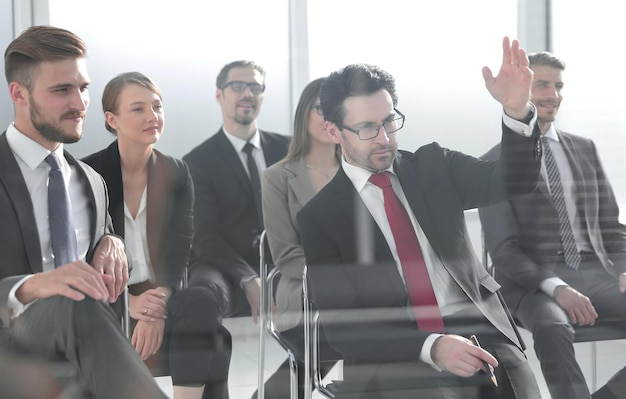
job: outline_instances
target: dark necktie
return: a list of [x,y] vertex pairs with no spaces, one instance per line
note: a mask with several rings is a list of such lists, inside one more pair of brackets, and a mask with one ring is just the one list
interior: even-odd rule
[[559,221],[560,238],[563,248],[565,264],[574,269],[578,269],[581,261],[580,253],[578,251],[575,241],[571,224],[567,212],[560,175],[553,155],[550,148],[548,139],[542,135],[542,139],[544,157],[552,201],[558,215]]
[[55,268],[72,262],[77,259],[77,242],[72,215],[70,209],[70,203],[59,161],[55,153],[50,153],[45,160],[50,165],[51,169],[49,173],[48,190],[48,204],[49,220],[52,249],[54,256]]
[[370,182],[379,187],[383,190],[385,212],[391,228],[407,288],[411,301],[418,327],[422,331],[439,332],[443,331],[443,322],[428,272],[419,243],[408,213],[394,192],[390,179],[389,172],[374,174],[370,177]]
[[256,162],[252,153],[254,148],[254,145],[247,141],[243,149],[247,157],[247,164],[254,200],[259,221],[259,226],[263,226],[263,220],[261,198],[261,189],[260,178]]

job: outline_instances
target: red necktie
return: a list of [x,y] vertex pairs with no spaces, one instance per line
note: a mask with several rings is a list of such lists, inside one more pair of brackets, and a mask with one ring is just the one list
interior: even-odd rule
[[443,322],[434,292],[417,237],[409,216],[406,210],[394,192],[391,184],[389,171],[371,175],[369,181],[383,190],[385,211],[389,222],[402,268],[405,281],[419,330],[441,332],[443,328]]

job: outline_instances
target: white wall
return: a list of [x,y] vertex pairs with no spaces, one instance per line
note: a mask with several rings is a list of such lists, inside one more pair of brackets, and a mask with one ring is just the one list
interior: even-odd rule
[[85,39],[89,46],[88,68],[93,82],[90,90],[91,102],[86,123],[85,136],[79,143],[71,145],[70,150],[80,157],[106,146],[113,138],[104,128],[101,100],[102,91],[107,82],[118,73],[133,70],[140,71],[152,77],[162,90],[166,120],[166,127],[158,148],[167,153],[181,157],[198,144],[216,132],[221,127],[221,113],[215,98],[215,79],[222,66],[237,59],[253,59],[267,70],[265,99],[259,120],[259,128],[290,134],[288,32],[288,12],[286,0],[251,0],[198,2],[193,0],[166,1],[162,0],[111,0],[87,3],[81,0],[49,0],[50,24],[69,29]]
[[363,62],[379,65],[395,76],[399,100],[398,107],[407,117],[405,127],[397,134],[401,149],[413,150],[426,143],[437,141],[444,146],[480,156],[500,140],[500,126],[501,108],[490,96],[484,86],[481,70],[487,64],[496,74],[501,62],[502,38],[506,35],[517,38],[517,2],[510,0],[449,0],[427,1],[384,0],[384,7],[379,0],[309,0],[309,31],[311,70],[311,77],[321,76],[350,63]]
[[623,15],[616,7],[621,3],[610,0],[596,0],[592,4],[587,2],[560,0],[552,0],[554,7],[554,54],[564,59],[566,63],[564,78],[563,100],[556,125],[569,132],[592,138],[596,144],[606,172],[610,179],[619,202],[623,204],[622,214],[626,213],[626,169],[624,161],[626,146],[626,77],[624,70],[626,55],[623,50],[623,41],[626,36],[626,26],[623,19]]
[[[1,48],[0,54],[4,55],[4,51],[13,38],[13,23],[12,0],[0,0],[0,50]],[[0,80],[0,133],[3,132],[14,117],[13,105],[8,95],[8,89],[5,77],[4,76],[4,64],[3,57],[0,61],[0,66],[2,66],[2,77]]]

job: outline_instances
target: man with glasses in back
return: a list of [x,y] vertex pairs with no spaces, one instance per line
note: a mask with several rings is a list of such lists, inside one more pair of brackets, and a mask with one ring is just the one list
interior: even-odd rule
[[517,330],[498,294],[499,286],[481,265],[472,248],[465,225],[464,210],[500,201],[533,190],[539,173],[541,152],[538,146],[535,109],[528,99],[533,72],[528,67],[528,57],[517,41],[503,40],[503,62],[497,78],[485,66],[483,74],[489,93],[503,105],[503,154],[499,162],[488,162],[440,147],[437,143],[425,145],[413,153],[397,150],[398,138],[406,118],[398,109],[394,77],[376,66],[362,64],[350,65],[330,75],[322,86],[320,99],[327,133],[342,149],[342,165],[334,178],[298,214],[312,298],[318,309],[329,344],[344,357],[343,380],[336,398],[465,398],[538,399],[540,393]]
[[[265,70],[252,61],[241,60],[232,62],[223,67],[216,80],[216,98],[222,110],[223,126],[217,133],[198,146],[183,158],[189,166],[195,188],[194,229],[189,275],[189,286],[198,285],[209,287],[215,294],[215,309],[208,309],[209,317],[215,317],[217,329],[222,317],[251,315],[256,324],[260,305],[259,250],[259,239],[264,227],[261,206],[261,173],[269,166],[280,160],[286,155],[290,140],[288,136],[258,130],[257,118],[261,109],[265,87]],[[224,364],[221,370],[222,375],[227,378],[228,364]],[[215,372],[220,371],[216,363]],[[281,368],[289,366],[286,362]]]

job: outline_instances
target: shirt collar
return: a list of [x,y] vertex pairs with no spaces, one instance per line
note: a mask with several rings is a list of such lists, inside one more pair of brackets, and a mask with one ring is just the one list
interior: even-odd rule
[[558,142],[560,141],[553,123],[551,123],[549,129],[544,133],[544,137],[555,141]]
[[[352,182],[355,188],[359,192],[361,192],[369,182],[369,178],[374,174],[372,172],[361,167],[348,163],[345,159],[345,157],[342,157],[342,167],[344,171],[348,177]],[[393,175],[395,175],[393,168],[393,163],[386,171],[390,172]]]
[[244,140],[230,133],[223,127],[222,128],[226,136],[233,146],[237,152],[242,152],[243,148],[248,141],[257,149],[261,149],[260,133],[257,128],[249,140]]
[[[15,155],[22,159],[27,166],[32,170],[37,168],[51,152],[50,151],[21,132],[11,123],[7,130],[7,139],[9,146]],[[54,151],[62,164],[65,163],[63,152],[63,144],[61,143]]]

